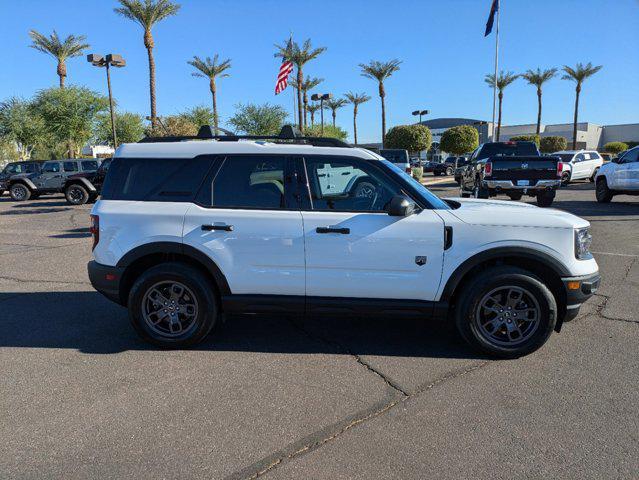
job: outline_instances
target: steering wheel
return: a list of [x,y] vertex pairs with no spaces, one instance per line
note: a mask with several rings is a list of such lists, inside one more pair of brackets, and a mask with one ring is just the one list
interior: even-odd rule
[[362,205],[366,207],[361,209],[369,210],[373,210],[379,196],[379,186],[370,180],[365,180],[358,182],[354,190],[353,195],[355,199],[355,205]]

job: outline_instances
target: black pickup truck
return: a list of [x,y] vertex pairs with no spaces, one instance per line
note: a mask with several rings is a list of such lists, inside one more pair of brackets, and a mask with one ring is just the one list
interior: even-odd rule
[[561,162],[559,158],[551,156],[541,156],[534,142],[492,142],[483,144],[474,151],[468,164],[461,173],[460,186],[460,197],[488,198],[502,194],[508,195],[512,200],[520,200],[524,194],[535,198],[539,207],[547,207],[551,205],[555,197],[556,190],[561,184]]

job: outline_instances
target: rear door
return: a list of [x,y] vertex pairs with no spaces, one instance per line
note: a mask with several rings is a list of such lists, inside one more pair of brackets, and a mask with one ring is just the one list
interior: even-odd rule
[[279,155],[235,155],[217,159],[215,165],[202,186],[195,204],[191,206],[185,216],[183,241],[209,256],[218,266],[226,277],[232,294],[273,295],[288,295],[303,296],[305,292],[304,241],[302,216],[292,190],[292,159]]
[[[332,157],[310,156],[304,159],[308,197],[302,208],[306,249],[306,292],[308,297],[329,297],[434,300],[440,283],[443,256],[444,224],[440,217],[431,209],[406,217],[391,217],[385,211],[391,198],[402,192],[400,185],[393,181],[376,162],[349,157]],[[348,181],[341,190],[327,188],[320,175],[324,173],[349,171]]]

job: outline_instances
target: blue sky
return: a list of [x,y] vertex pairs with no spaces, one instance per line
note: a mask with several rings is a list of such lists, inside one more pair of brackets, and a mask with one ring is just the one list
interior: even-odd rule
[[[322,90],[338,95],[348,91],[366,92],[374,98],[361,107],[358,124],[360,141],[378,141],[380,136],[379,100],[375,83],[361,76],[357,64],[373,59],[402,59],[402,69],[387,82],[387,121],[389,126],[413,122],[411,111],[420,107],[431,110],[430,118],[458,116],[490,120],[493,94],[482,78],[493,69],[494,37],[482,37],[491,0],[437,0],[405,1],[351,0],[299,1],[279,0],[183,0],[180,14],[159,24],[155,30],[159,114],[166,115],[211,102],[206,80],[190,76],[192,69],[186,62],[194,55],[203,56],[216,54],[233,59],[232,76],[217,82],[221,120],[229,118],[238,102],[277,103],[292,111],[290,90],[277,97],[272,94],[279,61],[273,57],[273,44],[285,41],[291,29],[297,41],[310,37],[315,45],[327,47],[327,52],[307,66],[305,73],[325,78]],[[635,0],[502,0],[500,66],[518,73],[528,68],[559,66],[591,61],[605,67],[584,85],[579,119],[601,124],[639,122],[639,2]],[[0,72],[0,99],[15,95],[28,97],[40,89],[57,84],[54,60],[28,47],[28,31],[32,28],[47,34],[56,29],[59,34],[86,34],[94,52],[123,54],[128,63],[126,69],[114,71],[112,78],[114,93],[122,109],[149,114],[147,59],[140,26],[113,14],[114,0],[0,0],[0,14],[3,20],[0,49],[3,66]],[[505,91],[504,124],[532,123],[536,121],[536,98],[534,88],[519,80]],[[574,84],[555,78],[544,90],[544,123],[572,122]],[[106,89],[103,70],[91,67],[82,57],[68,61],[68,83],[85,85],[103,93]],[[352,117],[350,109],[338,112],[338,122],[351,133]]]

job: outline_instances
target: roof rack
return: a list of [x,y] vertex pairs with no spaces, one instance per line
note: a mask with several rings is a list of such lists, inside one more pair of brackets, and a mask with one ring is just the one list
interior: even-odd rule
[[214,135],[212,128],[208,125],[203,125],[195,136],[176,136],[154,137],[145,137],[137,143],[151,143],[178,142],[192,140],[213,140],[231,142],[242,140],[267,140],[276,143],[303,144],[315,146],[352,148],[352,145],[335,138],[323,137],[304,137],[299,130],[289,125],[283,126],[279,135],[275,136],[235,135],[231,134],[221,135]]

